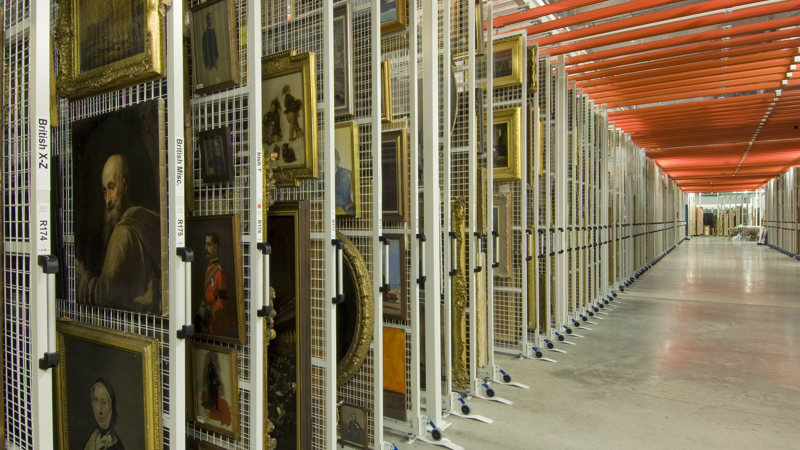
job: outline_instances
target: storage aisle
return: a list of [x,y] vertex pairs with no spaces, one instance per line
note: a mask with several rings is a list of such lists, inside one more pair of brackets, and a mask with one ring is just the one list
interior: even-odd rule
[[[496,361],[519,382],[532,386],[530,391],[496,384],[497,396],[514,401],[514,406],[474,399],[471,403],[474,413],[494,419],[494,424],[466,423],[459,418],[445,436],[466,448],[563,449],[691,449],[792,448],[797,445],[797,426],[800,416],[800,263],[774,250],[748,242],[699,237],[683,243],[639,279],[591,321],[590,330],[579,328],[567,340],[578,345],[557,344],[556,349],[567,350],[567,354],[549,351],[544,356],[559,361],[554,363],[497,356]],[[428,446],[419,442],[405,448]]]

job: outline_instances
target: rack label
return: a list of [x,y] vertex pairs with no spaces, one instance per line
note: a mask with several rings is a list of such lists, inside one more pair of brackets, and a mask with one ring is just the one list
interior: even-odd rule
[[50,181],[50,129],[49,118],[42,116],[38,116],[36,123],[36,144],[34,153],[35,155],[36,185],[36,189],[42,191],[47,191],[51,190]]

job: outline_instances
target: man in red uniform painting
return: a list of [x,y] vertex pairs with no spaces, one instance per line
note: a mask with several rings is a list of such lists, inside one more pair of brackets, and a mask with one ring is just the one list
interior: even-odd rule
[[228,283],[225,270],[219,261],[219,235],[212,231],[205,235],[205,250],[208,261],[204,277],[204,298],[195,316],[195,325],[198,331],[213,334],[224,333],[230,325],[226,319],[228,315],[222,312],[228,299]]

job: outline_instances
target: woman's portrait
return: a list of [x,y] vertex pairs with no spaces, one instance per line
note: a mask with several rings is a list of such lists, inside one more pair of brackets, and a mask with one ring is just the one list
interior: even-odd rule
[[123,450],[124,446],[114,429],[118,414],[116,406],[116,398],[113,387],[106,381],[99,377],[92,385],[90,389],[90,397],[93,414],[97,427],[89,436],[84,446],[84,450]]

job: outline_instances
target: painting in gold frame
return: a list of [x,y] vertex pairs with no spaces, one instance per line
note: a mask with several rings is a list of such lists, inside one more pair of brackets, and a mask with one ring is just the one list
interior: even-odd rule
[[[111,444],[118,443],[128,448],[138,448],[148,450],[162,449],[161,402],[159,359],[159,343],[153,339],[89,325],[68,319],[60,319],[56,325],[58,351],[62,358],[56,369],[56,417],[58,429],[57,439],[60,450],[79,448],[101,448],[84,446],[102,439]],[[105,400],[106,408],[100,407],[101,400]]]
[[494,111],[493,120],[493,177],[495,182],[500,181],[516,181],[521,180],[520,153],[520,106],[507,108]]
[[281,261],[277,264],[270,264],[270,284],[274,291],[274,297],[271,302],[275,315],[273,322],[274,339],[269,344],[266,354],[266,374],[265,385],[268,400],[266,408],[269,420],[275,427],[271,434],[279,448],[311,449],[311,337],[309,331],[311,327],[311,299],[310,286],[307,281],[310,277],[310,254],[309,201],[279,202],[270,207],[266,222],[267,241],[272,249],[272,261]]
[[381,117],[383,122],[391,122],[393,118],[392,105],[391,79],[390,62],[387,60],[381,62],[382,93],[381,102]]
[[186,217],[186,244],[195,251],[195,260],[191,267],[192,296],[191,301],[192,320],[196,336],[216,340],[237,344],[245,344],[244,295],[240,223],[238,214]]
[[502,278],[511,278],[513,274],[512,265],[512,199],[510,193],[499,193],[494,195],[494,201],[492,215],[492,233],[498,233],[497,246],[494,250],[498,255],[495,260],[500,264],[494,269],[494,276]]
[[314,53],[305,53],[297,55],[293,49],[262,57],[262,74],[263,142],[266,146],[267,153],[277,153],[279,156],[275,164],[274,180],[278,186],[298,186],[301,179],[318,178],[317,151],[317,130],[315,58]]
[[535,44],[527,47],[527,82],[528,94],[530,95],[536,92],[538,88],[537,80],[538,76],[538,56],[539,50],[538,45]]
[[452,364],[452,380],[454,388],[462,391],[469,389],[469,371],[467,363],[467,324],[466,319],[468,299],[468,287],[467,283],[465,250],[466,246],[466,207],[467,203],[465,197],[453,197],[451,215],[451,228],[456,234],[456,238],[452,264],[454,272],[451,277],[452,295],[451,338],[453,363]]
[[207,92],[239,84],[239,59],[238,52],[236,11],[234,0],[212,0],[191,7],[192,29],[191,35],[192,43],[192,62],[194,91],[199,93]]
[[336,123],[334,133],[335,173],[335,205],[336,215],[361,217],[360,180],[359,144],[358,127],[356,122]]
[[524,39],[522,35],[517,35],[509,37],[495,40],[493,44],[493,82],[495,88],[518,85],[522,84],[525,71],[523,63],[524,52]]
[[344,301],[337,305],[337,385],[341,386],[348,382],[362,366],[370,346],[373,335],[374,311],[372,297],[372,289],[371,274],[368,269],[365,260],[354,243],[338,231],[335,237],[343,243],[343,281]]
[[381,33],[386,34],[405,29],[407,25],[407,15],[406,0],[381,0],[380,5],[380,13]]
[[71,98],[83,97],[165,76],[166,69],[165,18],[159,11],[160,0],[111,0],[105,1],[69,0],[58,0],[59,14],[56,26],[56,37],[60,57],[57,84],[59,96]]
[[191,377],[191,396],[187,399],[190,408],[188,418],[200,427],[235,439],[239,438],[240,431],[239,422],[239,398],[237,349],[199,342],[192,342],[190,347]]
[[384,235],[388,243],[389,261],[388,274],[387,279],[388,283],[387,288],[383,293],[383,316],[384,320],[406,321],[407,317],[407,277],[406,277],[408,262],[407,252],[408,250],[406,234],[396,233],[388,233]]
[[351,40],[353,35],[352,30],[352,16],[349,2],[340,2],[334,8],[333,26],[334,64],[334,112],[336,117],[352,116],[353,112],[353,72],[352,68],[353,52]]
[[408,188],[408,148],[406,131],[402,129],[383,132],[381,147],[382,184],[382,216],[384,221],[408,221],[408,199],[409,195]]

